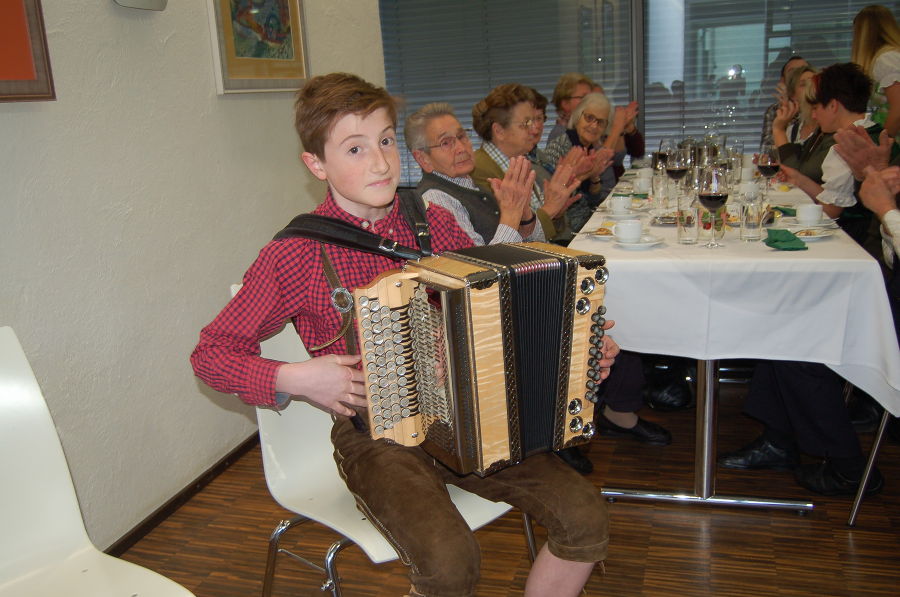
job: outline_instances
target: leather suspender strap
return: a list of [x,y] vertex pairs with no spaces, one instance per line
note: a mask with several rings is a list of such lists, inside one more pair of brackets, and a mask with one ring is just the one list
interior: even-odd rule
[[[320,242],[320,253],[326,278],[332,289],[331,300],[333,305],[342,315],[342,326],[337,336],[325,344],[312,348],[310,352],[322,349],[338,341],[341,337],[345,338],[347,350],[346,354],[351,355],[359,354],[358,346],[352,324],[352,310],[353,305],[352,296],[346,288],[341,285],[339,278],[325,249],[325,245]],[[355,429],[360,432],[368,432],[368,426],[366,420],[357,413],[350,418]]]
[[415,235],[419,248],[424,256],[428,256],[432,255],[430,228],[425,214],[426,208],[420,194],[417,190],[403,190],[398,193],[400,203],[400,207],[403,214]]
[[322,261],[324,273],[331,289],[331,301],[336,310],[340,312],[342,317],[342,325],[340,330],[334,338],[325,343],[311,348],[309,352],[314,352],[325,348],[337,342],[342,336],[346,339],[347,353],[352,355],[359,354],[355,335],[352,326],[352,311],[353,303],[351,294],[342,284],[325,249],[325,245],[320,243],[320,254]]

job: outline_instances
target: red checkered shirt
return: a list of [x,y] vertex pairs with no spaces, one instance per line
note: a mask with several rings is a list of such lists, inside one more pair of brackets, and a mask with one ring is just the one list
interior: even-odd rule
[[[216,390],[238,394],[243,401],[255,405],[275,405],[275,375],[281,363],[260,357],[260,341],[278,330],[286,319],[291,320],[306,347],[316,346],[335,338],[341,327],[341,318],[330,302],[331,288],[325,277],[318,242],[303,238],[288,238],[268,243],[245,274],[242,288],[214,320],[201,331],[200,340],[190,359],[197,376]],[[383,271],[400,267],[401,263],[385,257],[326,244],[326,251],[343,286],[349,290],[367,284]],[[347,213],[336,204],[329,193],[324,201],[313,213],[343,220],[411,247],[417,246],[414,235],[399,209],[397,199],[387,216],[373,223]],[[431,205],[426,213],[431,230],[434,253],[473,246],[472,241],[458,226],[453,216],[442,208]],[[310,356],[347,352],[344,338]]]

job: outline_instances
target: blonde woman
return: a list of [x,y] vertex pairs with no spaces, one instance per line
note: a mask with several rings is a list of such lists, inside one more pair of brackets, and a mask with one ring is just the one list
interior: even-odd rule
[[853,24],[852,61],[862,67],[866,74],[874,80],[875,86],[871,101],[873,120],[883,126],[893,138],[900,127],[900,30],[893,14],[888,8],[880,5],[870,5],[861,10],[854,19]]
[[814,133],[818,125],[811,116],[811,105],[805,100],[806,89],[818,70],[808,65],[804,65],[791,71],[786,80],[786,97],[796,105],[797,115],[788,126],[787,133],[788,141],[792,143],[802,143]]

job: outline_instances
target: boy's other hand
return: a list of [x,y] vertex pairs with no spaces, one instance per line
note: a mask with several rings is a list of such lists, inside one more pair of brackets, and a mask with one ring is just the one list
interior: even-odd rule
[[327,355],[296,363],[286,363],[278,369],[276,380],[276,390],[294,395],[330,414],[349,417],[356,414],[356,410],[365,411],[367,404],[364,385],[364,373],[355,366],[361,361],[361,355]]

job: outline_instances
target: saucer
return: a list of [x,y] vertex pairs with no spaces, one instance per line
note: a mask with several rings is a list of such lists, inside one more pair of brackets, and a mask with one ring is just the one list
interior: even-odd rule
[[602,212],[604,218],[607,218],[615,220],[624,219],[633,219],[639,217],[637,211],[633,209],[629,209],[622,213],[614,213],[610,211],[606,211]]
[[643,235],[638,242],[628,242],[616,241],[616,244],[620,247],[624,249],[634,250],[651,248],[662,243],[663,239],[659,237],[651,235]]
[[838,224],[833,219],[825,217],[817,223],[813,224],[800,224],[795,217],[786,216],[781,219],[781,225],[785,227],[794,228],[810,229],[815,228],[835,229],[839,228]]
[[602,226],[593,230],[580,232],[579,234],[600,240],[611,240],[615,238],[610,227]]
[[835,231],[822,228],[805,228],[792,231],[798,238],[805,242],[815,241],[832,236]]

